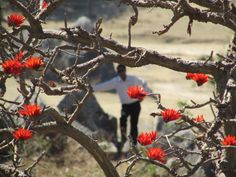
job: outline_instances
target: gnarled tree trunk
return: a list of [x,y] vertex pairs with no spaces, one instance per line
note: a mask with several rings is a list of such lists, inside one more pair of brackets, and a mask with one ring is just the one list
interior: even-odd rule
[[[235,65],[232,65],[232,64],[227,67],[222,68],[220,72],[215,73],[214,78],[215,78],[216,86],[216,92],[218,96],[219,94],[219,100],[221,101],[221,105],[218,108],[218,113],[217,117],[218,121],[216,123],[220,126],[224,125],[223,126],[225,136],[226,135],[231,135],[236,136],[236,122],[234,121],[236,117],[236,69]],[[235,177],[236,175],[236,148],[232,147],[229,147],[224,150],[224,158],[222,158],[220,163],[221,169],[225,176],[228,177]],[[236,42],[236,36],[234,36],[232,42],[229,46],[229,49],[227,54],[228,60],[235,60],[236,55],[236,50],[235,46]]]

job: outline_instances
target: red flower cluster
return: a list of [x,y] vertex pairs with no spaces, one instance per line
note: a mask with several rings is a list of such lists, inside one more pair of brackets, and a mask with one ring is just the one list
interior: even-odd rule
[[186,79],[189,80],[193,78],[194,77],[194,73],[187,73],[186,75]]
[[130,86],[129,88],[128,86],[127,93],[130,98],[132,98],[142,100],[147,94],[143,89],[142,87],[136,86]]
[[204,121],[204,119],[203,115],[199,115],[191,120],[195,121],[193,122],[198,122],[199,123]]
[[23,63],[19,60],[21,59],[23,55],[22,51],[18,51],[20,52],[14,56],[14,58],[9,59],[5,60],[2,64],[3,70],[5,73],[15,75],[19,75],[25,66],[26,67],[30,69],[38,69],[42,64],[43,66],[43,61],[39,58],[38,57],[34,57],[32,56],[26,59],[25,63]]
[[186,78],[188,80],[192,79],[193,80],[198,83],[196,84],[199,86],[200,86],[207,82],[208,80],[208,76],[204,74],[200,73],[187,73]]
[[145,146],[148,145],[152,144],[152,143],[156,138],[156,131],[150,131],[152,132],[148,132],[144,133],[144,132],[139,135],[138,134],[137,140],[140,144]]
[[46,1],[44,0],[42,3],[42,9],[48,8],[47,7],[48,5]]
[[194,78],[192,79],[195,81],[196,81],[198,86],[200,86],[207,82],[208,80],[208,76],[204,74],[195,74]]
[[180,118],[181,116],[176,110],[172,109],[165,109],[165,110],[161,112],[161,114],[163,118],[164,122],[167,122],[176,120]]
[[25,66],[30,69],[38,69],[43,63],[41,59],[40,58],[31,56],[32,57],[27,58],[25,62]]
[[17,27],[21,26],[21,25],[24,21],[25,17],[24,19],[24,16],[21,15],[16,13],[12,13],[12,14],[8,16],[8,25],[10,26]]
[[56,87],[57,86],[55,82],[51,80],[49,82],[48,80],[48,85],[51,87]]
[[236,137],[231,135],[227,135],[229,136],[225,136],[223,140],[222,138],[221,144],[227,146],[236,146]]
[[21,128],[20,128],[16,130],[12,133],[12,134],[14,138],[14,139],[19,140],[19,139],[24,140],[30,139],[32,136],[32,132],[29,130]]
[[22,53],[21,51],[17,54],[16,54],[14,58],[5,60],[2,64],[3,70],[5,73],[15,75],[21,74],[20,73],[24,66],[22,62],[21,63],[20,58],[22,57]]
[[18,110],[18,113],[23,116],[27,116],[31,118],[37,116],[41,114],[40,108],[41,107],[36,104],[25,104],[24,106],[23,104],[23,109]]
[[166,155],[164,151],[162,149],[158,148],[149,148],[146,154],[147,155],[149,159],[153,160],[157,160],[163,163],[167,162],[164,160],[165,155]]
[[19,60],[22,58],[23,54],[23,53],[24,52],[20,51],[15,55],[14,59]]

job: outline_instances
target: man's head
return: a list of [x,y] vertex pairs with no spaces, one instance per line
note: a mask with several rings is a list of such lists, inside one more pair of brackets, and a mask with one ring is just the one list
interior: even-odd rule
[[117,72],[120,78],[124,81],[126,78],[126,69],[125,65],[119,64],[117,67]]

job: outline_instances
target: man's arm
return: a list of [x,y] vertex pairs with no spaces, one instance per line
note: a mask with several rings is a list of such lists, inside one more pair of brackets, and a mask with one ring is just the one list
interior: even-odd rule
[[136,84],[143,87],[144,91],[149,92],[147,93],[152,93],[152,91],[148,86],[146,81],[142,79],[140,79],[136,77],[136,81],[137,83]]
[[143,80],[142,79],[143,84],[143,88],[146,92],[151,93],[152,93],[152,91],[150,87],[148,87],[147,82]]
[[110,80],[99,84],[93,85],[92,86],[92,87],[95,92],[98,91],[106,91],[115,89],[116,85],[116,79],[114,78]]

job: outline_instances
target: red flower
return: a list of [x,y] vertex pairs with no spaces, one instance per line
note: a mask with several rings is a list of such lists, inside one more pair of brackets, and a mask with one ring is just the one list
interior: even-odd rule
[[29,130],[21,128],[18,129],[13,132],[12,133],[12,134],[14,138],[14,139],[19,140],[19,139],[24,140],[26,140],[32,137],[32,132]]
[[20,73],[23,68],[23,65],[20,61],[16,60],[9,59],[9,60],[4,61],[2,64],[3,69],[5,73],[15,75],[21,74]]
[[182,116],[175,110],[171,109],[167,109],[163,111],[162,110],[161,114],[163,118],[164,122],[167,122],[176,120],[180,118]]
[[165,154],[165,153],[162,149],[158,148],[149,148],[146,154],[147,155],[149,159],[153,160],[157,160],[163,163],[167,162],[164,160]]
[[25,104],[24,106],[23,104],[23,109],[18,110],[19,114],[23,116],[29,116],[30,118],[33,117],[37,116],[41,114],[40,108],[41,107],[36,104]]
[[193,122],[198,122],[199,123],[204,121],[204,119],[203,115],[199,115],[191,120],[195,121]]
[[200,86],[204,84],[204,83],[208,81],[208,76],[204,74],[200,73],[187,73],[186,75],[186,79],[189,80],[191,79],[197,82],[197,85]]
[[54,81],[50,80],[49,82],[48,80],[48,85],[51,87],[56,87],[56,83]]
[[32,57],[34,56],[27,58],[25,62],[25,66],[28,68],[33,69],[38,69],[43,63],[41,59],[37,57]]
[[140,133],[142,134],[138,135],[137,140],[140,144],[145,146],[148,145],[152,144],[152,141],[149,135],[150,134],[144,133]]
[[16,13],[12,13],[9,17],[8,15],[8,24],[9,26],[18,27],[23,23],[25,18],[23,18],[25,17],[21,15]]
[[193,73],[187,73],[186,75],[186,79],[189,80],[193,78],[195,74]]
[[200,73],[198,74],[194,74],[193,78],[192,79],[197,82],[197,85],[200,86],[204,84],[204,83],[208,81],[208,76],[204,74]]
[[46,1],[44,0],[42,3],[42,9],[48,8],[47,7],[48,5]]
[[20,50],[14,57],[15,60],[20,60],[22,58],[23,54],[22,50],[21,52]]
[[236,137],[231,135],[227,135],[229,136],[225,136],[223,140],[222,138],[221,144],[227,146],[231,146],[229,145],[234,146],[236,146]]
[[144,132],[139,135],[138,134],[137,140],[140,144],[145,146],[148,145],[152,144],[152,143],[156,138],[156,131],[152,131],[152,132],[147,133],[149,132],[144,133]]
[[2,63],[3,71],[8,74],[16,75],[20,74],[21,70],[22,72],[23,67],[23,63],[20,61],[19,61],[22,56],[23,55],[21,51],[18,54],[17,53],[13,59],[8,59],[6,60]]
[[149,137],[150,136],[152,141],[154,141],[155,140],[157,135],[156,131],[152,131],[149,133]]
[[130,86],[129,88],[128,86],[127,93],[130,98],[132,98],[142,100],[147,94],[143,89],[142,87],[136,86]]

